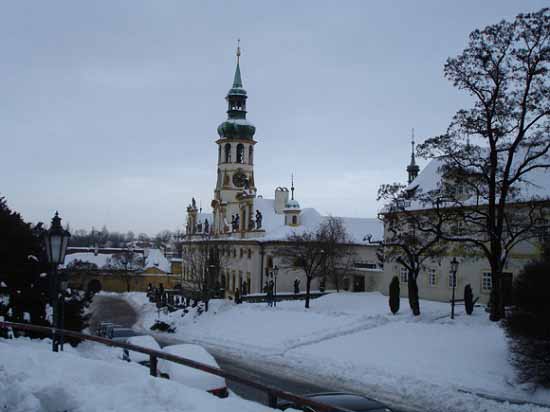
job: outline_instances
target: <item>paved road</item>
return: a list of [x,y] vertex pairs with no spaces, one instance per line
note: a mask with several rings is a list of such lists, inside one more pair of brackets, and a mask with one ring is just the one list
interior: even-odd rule
[[95,331],[99,323],[103,321],[110,321],[123,327],[132,328],[137,320],[137,314],[130,304],[129,304],[124,300],[116,297],[108,296],[96,295],[93,300],[90,309],[92,311],[92,315],[90,319],[90,330]]
[[[215,357],[222,370],[235,374],[253,381],[257,381],[272,387],[297,394],[303,394],[319,392],[328,392],[333,391],[333,388],[326,388],[314,385],[309,383],[267,373],[263,371],[251,370],[249,365],[245,366],[232,359],[223,357],[218,354]],[[93,314],[91,320],[91,327],[102,321],[109,321],[120,325],[124,327],[132,327],[137,320],[137,315],[131,305],[119,298],[108,296],[95,296],[91,307]],[[228,381],[228,387],[238,395],[246,399],[267,405],[267,398],[266,394],[253,388],[230,381]],[[152,334],[161,346],[174,345],[172,344],[184,343],[184,341],[168,334],[160,334]]]

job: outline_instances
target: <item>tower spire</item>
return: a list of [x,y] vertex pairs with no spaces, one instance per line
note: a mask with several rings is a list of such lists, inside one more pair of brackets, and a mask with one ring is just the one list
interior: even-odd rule
[[418,175],[419,171],[419,167],[416,163],[415,158],[415,143],[414,128],[412,128],[411,137],[411,159],[410,164],[407,166],[408,180],[409,185]]
[[415,165],[415,143],[414,128],[412,128],[411,139],[411,144],[412,148],[411,155],[411,165]]
[[293,178],[293,174],[291,174],[291,200],[294,200],[294,187]]
[[237,62],[234,78],[233,86],[231,87],[235,88],[242,89],[243,87],[241,76],[240,67],[240,58],[241,54],[240,43],[240,39],[238,39],[238,44],[236,52]]
[[238,40],[238,44],[236,53],[237,61],[237,65],[239,64],[240,60],[241,51],[240,48],[240,37]]

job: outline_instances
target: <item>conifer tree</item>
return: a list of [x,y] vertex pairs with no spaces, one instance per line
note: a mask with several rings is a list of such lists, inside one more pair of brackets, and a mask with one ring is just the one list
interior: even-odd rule
[[473,313],[474,305],[473,293],[470,284],[465,285],[464,294],[464,298],[465,310],[468,315],[470,315]]
[[395,314],[399,311],[400,303],[400,288],[398,276],[394,276],[390,284],[389,289],[389,304],[391,312]]

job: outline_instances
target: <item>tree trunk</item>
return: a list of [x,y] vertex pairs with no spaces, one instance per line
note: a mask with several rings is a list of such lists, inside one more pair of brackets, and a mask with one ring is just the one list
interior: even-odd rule
[[496,322],[500,320],[504,317],[504,306],[503,291],[502,272],[497,270],[492,270],[492,286],[490,294],[489,302],[490,316],[490,320]]
[[414,316],[419,316],[420,314],[419,297],[417,281],[413,276],[409,276],[408,283],[408,296],[409,304]]
[[305,308],[309,309],[310,297],[310,287],[312,278],[310,276],[306,276],[306,291],[305,304]]

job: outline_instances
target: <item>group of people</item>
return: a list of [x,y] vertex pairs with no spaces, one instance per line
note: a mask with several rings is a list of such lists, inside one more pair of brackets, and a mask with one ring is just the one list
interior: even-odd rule
[[[276,298],[275,282],[272,280],[265,282],[263,290],[266,295],[266,300],[269,307],[274,306]],[[294,290],[294,294],[299,294],[300,292],[300,280],[296,278],[293,283]]]

